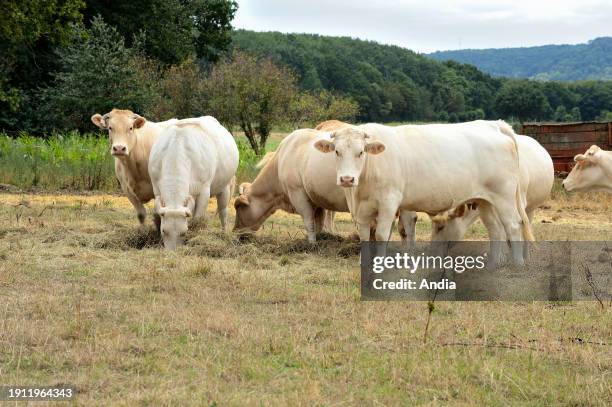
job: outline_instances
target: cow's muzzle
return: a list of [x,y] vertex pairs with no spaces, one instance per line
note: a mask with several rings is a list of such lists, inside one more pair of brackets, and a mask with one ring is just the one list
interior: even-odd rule
[[357,181],[355,177],[351,176],[340,176],[338,184],[343,187],[352,187],[357,186]]
[[127,146],[123,145],[113,145],[111,149],[111,155],[116,156],[126,156],[128,155],[128,151]]

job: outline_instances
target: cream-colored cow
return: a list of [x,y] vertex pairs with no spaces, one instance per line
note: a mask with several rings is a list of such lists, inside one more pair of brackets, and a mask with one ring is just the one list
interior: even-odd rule
[[[95,113],[91,118],[92,122],[101,129],[108,131],[110,143],[110,152],[115,161],[115,173],[123,191],[137,212],[138,219],[142,225],[146,217],[146,211],[144,204],[154,198],[153,190],[148,170],[148,162],[151,149],[158,135],[166,128],[178,120],[174,119],[163,122],[156,123],[148,121],[143,117],[128,110],[113,109],[112,111],[103,115]],[[159,218],[155,217],[155,223],[159,229]]]
[[612,151],[606,151],[593,144],[584,154],[579,154],[574,157],[576,164],[563,183],[564,188],[569,192],[578,191],[600,191],[612,193]]

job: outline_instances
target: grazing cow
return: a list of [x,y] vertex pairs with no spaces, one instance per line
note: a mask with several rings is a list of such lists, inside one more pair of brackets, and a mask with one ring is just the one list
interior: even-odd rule
[[[148,170],[148,162],[151,149],[158,135],[168,126],[178,121],[174,119],[158,123],[151,122],[129,110],[114,109],[105,115],[95,114],[91,117],[92,122],[101,129],[108,130],[111,148],[110,152],[115,162],[115,173],[123,191],[135,209],[140,223],[144,223],[146,215],[144,204],[153,199],[154,195]],[[159,219],[155,218],[155,223],[159,229]]]
[[579,191],[600,191],[612,193],[612,151],[607,151],[603,150],[594,144],[583,154],[579,154],[574,157],[576,164],[568,176],[563,182],[563,186],[568,192]]
[[227,220],[227,209],[239,160],[239,154],[234,138],[215,118],[207,116],[196,119],[184,120],[164,130],[152,148],[148,169],[151,177],[155,198],[155,213],[161,217],[161,235],[166,249],[173,250],[184,241],[184,237],[188,227],[188,219],[193,216],[194,220],[205,216],[209,198],[215,195],[222,229],[226,230]]
[[290,213],[297,213],[302,216],[310,243],[316,241],[316,233],[322,230],[326,215],[326,210],[348,212],[344,191],[335,184],[335,164],[333,158],[316,150],[313,146],[317,140],[329,139],[329,133],[308,129],[301,129],[293,132],[282,141],[275,153],[267,155],[262,169],[252,184],[241,184],[240,189],[240,196],[235,200],[236,218],[234,230],[241,232],[248,230],[256,231],[278,208]]
[[[530,222],[532,222],[535,210],[549,199],[554,180],[554,171],[553,162],[549,154],[537,141],[530,137],[517,134],[516,139],[520,158],[521,176],[521,190],[526,199],[526,205],[525,210]],[[462,240],[469,226],[477,220],[479,213],[477,202],[469,202],[446,212],[432,217],[432,228],[431,241],[458,241]]]
[[443,212],[469,201],[477,201],[491,240],[491,259],[493,265],[499,264],[501,249],[495,242],[510,240],[514,263],[524,264],[522,245],[516,243],[524,239],[533,240],[528,219],[524,209],[525,204],[519,185],[519,158],[514,131],[504,122],[477,121],[458,124],[415,125],[393,127],[371,124],[342,129],[333,133],[330,139],[317,140],[314,147],[325,153],[334,152],[336,157],[336,183],[345,189],[347,203],[358,224],[361,241],[369,240],[371,219],[377,218],[376,240],[387,241],[397,210],[426,212],[432,214]]

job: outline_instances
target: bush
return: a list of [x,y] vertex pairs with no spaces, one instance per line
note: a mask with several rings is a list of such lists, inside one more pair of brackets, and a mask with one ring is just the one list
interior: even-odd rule
[[83,136],[74,131],[63,135],[54,135],[46,139],[38,138],[24,133],[16,138],[11,138],[5,135],[0,135],[0,182],[15,185],[22,188],[41,187],[48,189],[95,190],[113,190],[117,187],[112,158],[109,153],[107,140],[89,134]]

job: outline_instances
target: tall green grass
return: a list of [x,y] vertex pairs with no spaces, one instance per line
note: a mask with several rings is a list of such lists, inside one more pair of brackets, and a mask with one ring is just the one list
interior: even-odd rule
[[[24,133],[15,138],[0,133],[0,183],[10,184],[23,189],[37,188],[45,190],[81,190],[118,191],[119,187],[115,176],[113,159],[109,153],[108,139],[92,134],[81,135],[77,131],[64,134],[58,134],[45,138],[34,137]],[[253,179],[257,172],[255,166],[259,159],[244,139],[238,137],[237,142],[240,154],[240,164],[237,174],[239,182]]]

